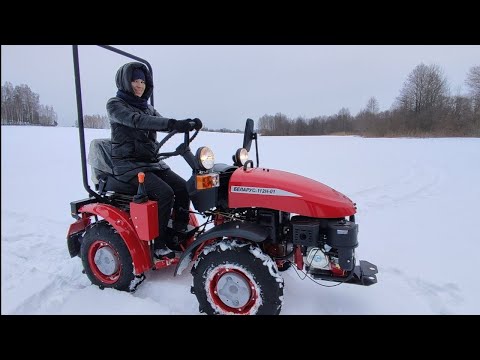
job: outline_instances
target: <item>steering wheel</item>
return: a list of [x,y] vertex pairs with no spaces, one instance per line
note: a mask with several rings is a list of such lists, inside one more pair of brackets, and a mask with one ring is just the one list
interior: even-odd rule
[[[199,134],[199,129],[194,132],[194,134],[189,138],[189,132],[184,132],[184,141],[177,147],[175,151],[171,152],[161,153],[158,154],[158,160],[164,160],[170,157],[180,155],[185,152],[189,145],[195,138]],[[169,132],[162,141],[158,143],[156,151],[158,152],[163,145],[173,136],[179,132],[176,130],[172,130],[174,131]],[[191,121],[190,124],[195,125],[195,122]]]

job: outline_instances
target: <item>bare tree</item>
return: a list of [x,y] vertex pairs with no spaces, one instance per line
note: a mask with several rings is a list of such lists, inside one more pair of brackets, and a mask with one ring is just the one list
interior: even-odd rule
[[311,135],[324,135],[325,131],[324,127],[325,125],[325,119],[322,117],[315,117],[313,118],[308,120],[308,125],[310,132],[311,130]]
[[57,116],[52,107],[44,106],[39,103],[39,95],[35,93],[25,83],[14,87],[11,83],[5,81],[5,85],[1,87],[1,105],[2,109],[1,114],[1,118],[2,124],[17,125],[26,125],[30,124],[37,125],[41,125],[56,126]]
[[274,117],[266,114],[259,118],[258,125],[258,130],[260,134],[265,135],[272,135],[272,134],[274,130]]
[[376,98],[372,96],[368,100],[365,108],[360,110],[358,114],[356,115],[355,120],[352,124],[352,130],[356,133],[370,133],[371,129],[375,126],[375,120],[379,111],[379,104]]
[[349,132],[352,130],[352,117],[348,108],[342,107],[344,108],[341,108],[337,116],[337,121],[341,131],[344,133]]
[[422,132],[429,132],[433,127],[438,112],[441,112],[443,106],[448,98],[449,88],[445,77],[439,66],[433,64],[428,66],[423,64],[419,65],[409,74],[397,99],[402,109],[408,113],[413,114],[408,125],[413,130],[418,127]]
[[469,69],[467,76],[466,83],[470,90],[470,93],[472,97],[474,106],[474,112],[477,118],[480,112],[480,66],[475,66]]
[[305,118],[301,117],[298,117],[292,124],[293,129],[293,133],[296,135],[310,135],[309,133],[309,129],[308,124]]
[[2,124],[9,124],[13,122],[13,99],[14,89],[13,85],[9,82],[5,82],[4,86],[1,87],[1,116]]
[[473,130],[472,132],[474,136],[480,136],[480,66],[475,66],[469,69],[467,76],[466,83],[470,90],[473,106],[472,126]]
[[276,113],[274,117],[273,118],[273,135],[291,135],[291,123],[289,118],[285,115],[281,113]]
[[48,106],[40,105],[39,114],[39,118],[38,122],[40,125],[47,126],[57,126],[57,115],[54,110],[52,106]]
[[418,113],[436,106],[442,103],[448,95],[448,90],[449,92],[447,81],[442,71],[439,66],[434,64],[427,66],[422,63],[416,67],[408,76],[399,96],[398,100],[403,107],[411,111]]
[[368,113],[376,115],[379,111],[379,104],[376,98],[374,97],[372,97],[368,100],[365,111]]
[[471,68],[470,69],[467,75],[466,83],[469,88],[471,93],[474,98],[480,98],[480,66],[475,66]]

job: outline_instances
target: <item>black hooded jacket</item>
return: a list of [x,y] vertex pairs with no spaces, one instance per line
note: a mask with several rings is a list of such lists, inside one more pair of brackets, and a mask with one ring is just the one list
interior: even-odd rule
[[[168,165],[157,159],[156,147],[158,143],[156,131],[168,131],[168,118],[162,117],[149,103],[147,109],[143,110],[131,105],[119,97],[114,97],[108,100],[106,107],[111,126],[112,158],[114,176],[119,180],[127,182],[141,172],[169,169]],[[145,74],[145,81],[146,87],[142,99],[148,100],[153,92],[153,79],[146,66],[139,62],[132,62],[122,66],[116,73],[116,84],[118,89],[133,95],[134,93],[131,83],[132,72],[136,68],[141,68]]]

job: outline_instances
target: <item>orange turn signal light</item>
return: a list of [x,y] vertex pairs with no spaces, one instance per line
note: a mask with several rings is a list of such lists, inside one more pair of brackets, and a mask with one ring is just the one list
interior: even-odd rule
[[220,185],[219,178],[219,174],[217,173],[212,173],[208,174],[196,175],[196,186],[197,190],[209,189],[212,188],[217,187]]

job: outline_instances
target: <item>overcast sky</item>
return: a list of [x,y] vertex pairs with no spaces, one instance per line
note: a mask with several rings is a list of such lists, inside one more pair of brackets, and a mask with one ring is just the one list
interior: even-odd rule
[[[164,117],[177,118],[200,117],[207,128],[243,129],[246,118],[257,119],[265,114],[273,115],[280,112],[292,118],[299,116],[310,117],[335,114],[343,107],[348,108],[353,116],[363,108],[370,97],[376,96],[381,110],[388,110],[394,102],[408,74],[420,63],[439,65],[448,79],[452,94],[466,93],[465,78],[471,66],[480,65],[480,45],[451,45],[447,46],[361,45],[270,46],[260,45],[204,46],[140,45],[136,46],[112,45],[149,61],[154,69],[154,91],[155,107]],[[41,104],[54,106],[60,126],[72,126],[77,118],[72,51],[72,47],[65,45],[1,45],[1,72],[2,86],[7,80],[14,85],[26,84],[39,95]],[[82,45],[79,49],[84,114],[106,114],[105,103],[116,93],[115,76],[117,69],[130,59],[96,46]]]

